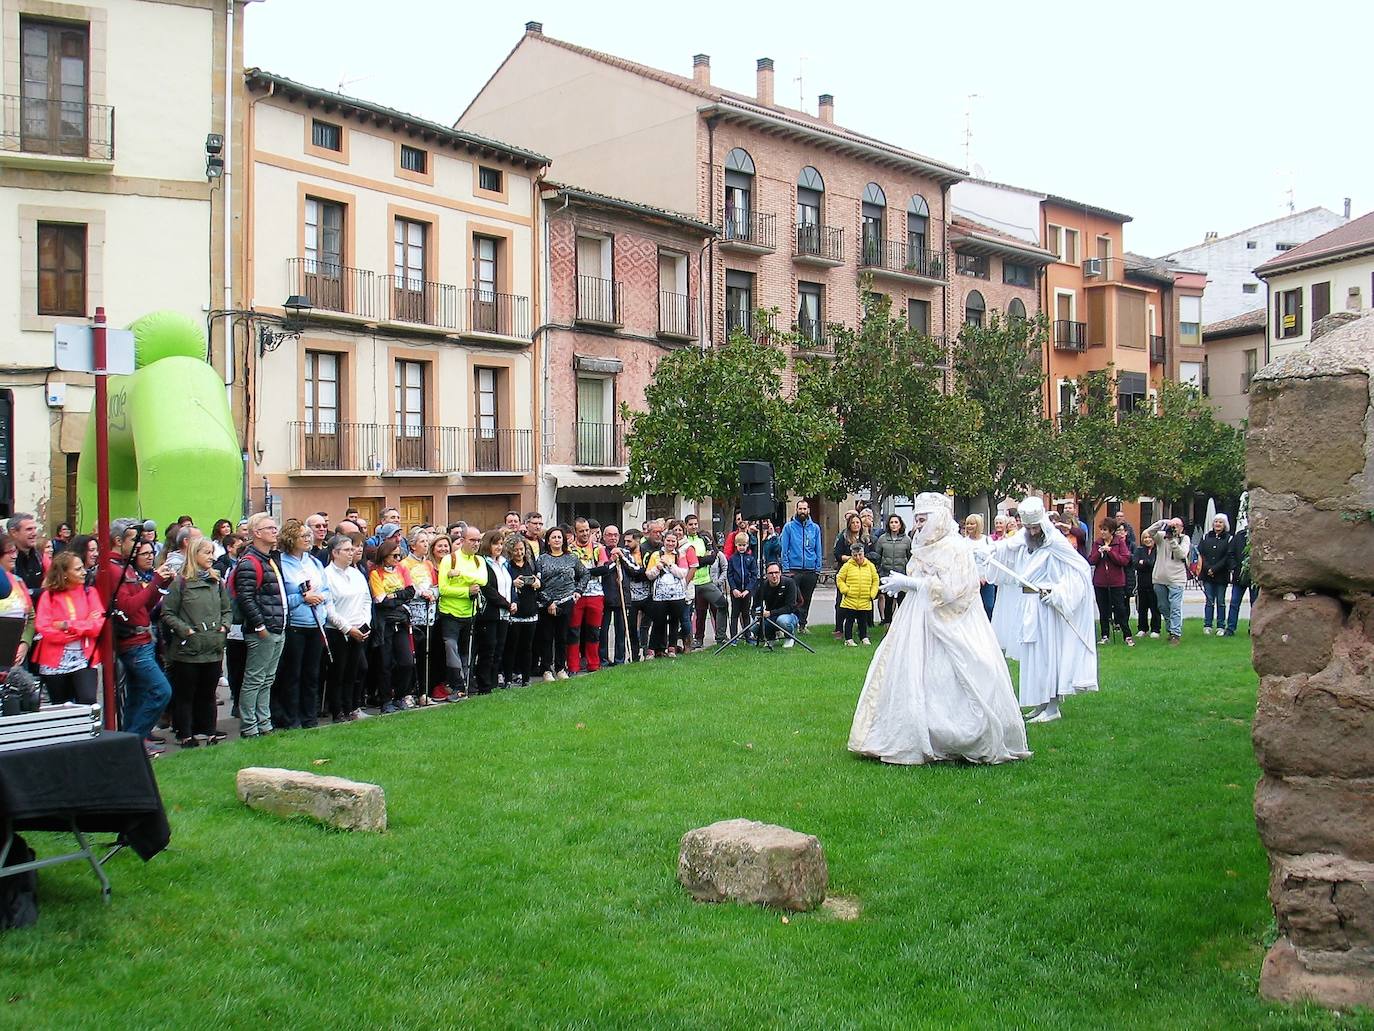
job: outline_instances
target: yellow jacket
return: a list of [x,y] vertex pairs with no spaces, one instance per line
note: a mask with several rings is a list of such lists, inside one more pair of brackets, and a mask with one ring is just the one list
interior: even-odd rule
[[876,566],[870,561],[865,560],[861,566],[852,560],[846,560],[840,568],[836,578],[837,589],[842,597],[840,608],[861,611],[871,609],[873,600],[877,595],[880,583]]
[[476,597],[470,594],[469,587],[473,585],[481,586],[487,584],[488,570],[485,558],[481,556],[468,556],[460,548],[442,560],[438,570],[439,612],[458,618],[471,618],[474,614]]

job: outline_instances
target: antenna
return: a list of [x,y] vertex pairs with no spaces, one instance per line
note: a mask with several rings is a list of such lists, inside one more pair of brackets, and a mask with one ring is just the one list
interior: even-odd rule
[[808,59],[804,54],[798,57],[798,67],[799,73],[794,79],[797,85],[799,98],[798,109],[805,112],[805,95],[803,82],[804,66],[804,62]]
[[343,93],[348,86],[372,78],[374,73],[370,73],[359,77],[348,78],[346,71],[341,77],[338,83],[337,92]]
[[973,136],[972,125],[972,116],[973,100],[982,98],[979,94],[971,93],[966,96],[964,140],[965,160],[965,167],[970,168],[971,144]]

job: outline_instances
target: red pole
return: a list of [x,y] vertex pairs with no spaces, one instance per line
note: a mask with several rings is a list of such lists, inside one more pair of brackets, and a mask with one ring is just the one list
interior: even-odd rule
[[[97,515],[96,534],[101,556],[108,545],[110,520],[109,500],[107,384],[107,329],[105,309],[100,305],[96,310],[92,336],[95,371],[95,397],[94,416],[96,425],[97,497]],[[103,709],[105,730],[116,730],[114,661],[112,623],[106,619],[100,638],[99,650],[103,674]]]

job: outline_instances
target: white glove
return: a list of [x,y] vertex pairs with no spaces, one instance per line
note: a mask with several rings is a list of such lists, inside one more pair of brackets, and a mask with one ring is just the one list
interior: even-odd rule
[[913,592],[919,589],[922,580],[918,578],[899,573],[894,573],[882,579],[880,587],[882,592],[890,596],[895,597],[904,592]]

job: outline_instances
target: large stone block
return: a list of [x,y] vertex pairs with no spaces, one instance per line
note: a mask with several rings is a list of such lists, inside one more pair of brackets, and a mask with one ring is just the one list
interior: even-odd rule
[[1350,498],[1353,479],[1364,471],[1366,463],[1365,423],[1370,404],[1369,377],[1361,373],[1275,381],[1257,380],[1251,392],[1249,430],[1247,436],[1247,478],[1251,486],[1274,492],[1291,493],[1309,501]]
[[1289,676],[1298,673],[1313,673],[1321,670],[1331,661],[1333,644],[1342,626],[1344,611],[1338,599],[1325,595],[1295,596],[1271,593],[1261,595],[1256,601],[1251,624],[1254,669],[1262,675]]
[[1330,1008],[1344,1009],[1355,1006],[1374,1007],[1374,957],[1367,951],[1323,952],[1296,948],[1287,937],[1279,939],[1264,958],[1260,980],[1260,995],[1272,1001],[1292,1003],[1308,1000]]
[[697,901],[716,902],[730,900],[796,911],[812,910],[823,902],[828,884],[828,867],[818,838],[782,827],[736,818],[686,832],[681,841],[677,879]]
[[283,816],[306,816],[332,827],[347,830],[386,831],[387,822],[384,792],[380,786],[334,777],[276,768],[243,768],[237,774],[236,786],[238,798],[250,807]]
[[1274,494],[1257,487],[1251,494],[1251,568],[1253,578],[1262,590],[1278,593],[1315,590],[1333,593],[1374,591],[1374,524],[1366,510],[1335,510],[1318,508],[1291,495]]
[[1374,679],[1351,663],[1347,657],[1340,655],[1319,674],[1288,677],[1267,676],[1262,679],[1252,733],[1258,763],[1267,773],[1282,776],[1335,776],[1351,778],[1374,778]]
[[1261,840],[1270,851],[1295,855],[1313,852],[1341,853],[1354,859],[1374,861],[1374,781],[1367,779],[1352,780],[1314,777],[1274,777],[1266,774],[1258,784],[1255,797],[1255,812]]
[[1311,854],[1302,856],[1274,855],[1271,861],[1270,893],[1279,929],[1297,946],[1310,949],[1337,950],[1374,947],[1374,865],[1328,854]]

